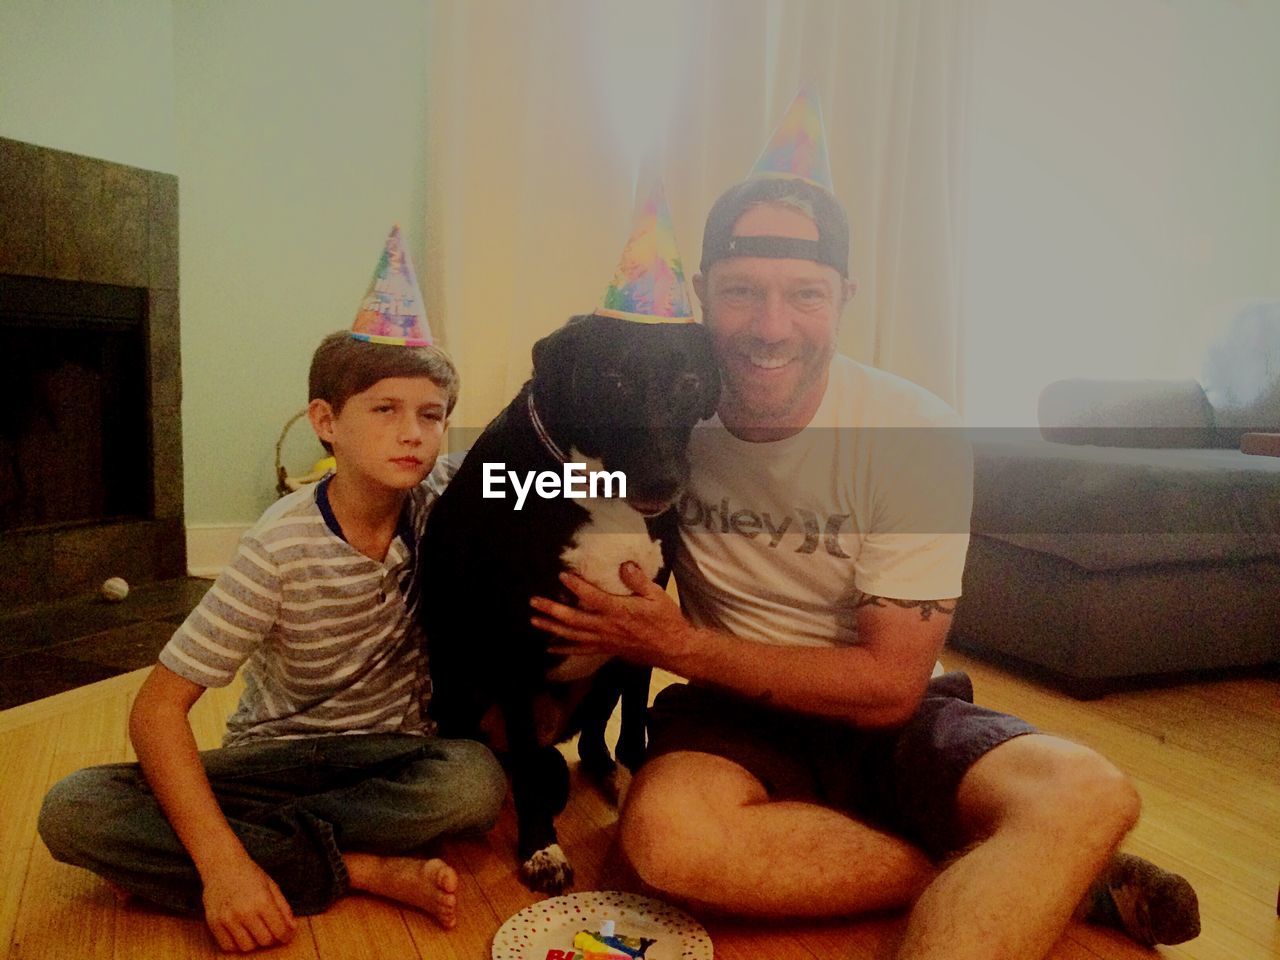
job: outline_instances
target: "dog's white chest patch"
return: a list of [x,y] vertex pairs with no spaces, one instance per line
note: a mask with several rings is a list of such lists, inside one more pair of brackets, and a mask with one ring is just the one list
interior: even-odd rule
[[[622,499],[588,498],[576,502],[589,513],[589,520],[579,528],[561,556],[562,563],[601,590],[616,595],[630,595],[631,591],[620,581],[619,568],[627,561],[635,562],[649,579],[655,577],[662,563],[661,546],[650,537],[642,516]],[[591,675],[611,658],[603,655],[570,656],[546,674],[550,680],[564,681],[579,679]],[[597,461],[587,460],[589,469],[603,469]]]
[[573,540],[561,555],[562,563],[600,589],[616,595],[628,595],[632,592],[620,581],[619,569],[627,560],[636,563],[650,580],[656,575],[662,562],[660,545],[650,538],[642,516],[623,501],[615,499],[587,499],[580,502],[591,518],[576,533]]

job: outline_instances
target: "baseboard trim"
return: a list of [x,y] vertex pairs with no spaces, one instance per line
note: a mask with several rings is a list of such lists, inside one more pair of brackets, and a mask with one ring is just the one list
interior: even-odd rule
[[188,575],[199,577],[216,577],[234,555],[238,543],[242,535],[250,528],[250,524],[189,524],[186,529]]

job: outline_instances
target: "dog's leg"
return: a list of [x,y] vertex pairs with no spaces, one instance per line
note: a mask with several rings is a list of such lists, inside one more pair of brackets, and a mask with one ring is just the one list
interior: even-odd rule
[[618,760],[630,771],[634,773],[644,761],[646,750],[649,689],[652,672],[650,668],[626,663],[622,670],[621,689],[622,710],[620,734],[615,752]]
[[558,843],[553,819],[567,805],[569,786],[568,769],[563,757],[555,747],[538,745],[532,704],[526,696],[504,700],[503,710],[509,747],[509,766],[518,827],[518,853],[522,880],[531,889],[552,894],[559,893],[572,883],[574,870]]
[[603,788],[614,772],[616,767],[605,741],[606,726],[621,693],[620,675],[616,667],[618,662],[610,662],[592,678],[590,690],[577,710],[577,720],[580,725],[579,739],[577,748],[582,771],[594,782]]
[[613,806],[619,803],[624,782],[605,742],[606,726],[620,697],[622,701],[621,729],[616,750],[617,759],[633,772],[639,767],[645,755],[647,708],[650,670],[615,659],[600,670],[593,679],[592,688],[577,714],[581,727],[578,749],[582,769]]

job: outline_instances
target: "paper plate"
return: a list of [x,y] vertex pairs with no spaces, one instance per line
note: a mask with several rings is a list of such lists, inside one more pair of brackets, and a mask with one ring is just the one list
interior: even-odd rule
[[614,920],[619,936],[654,938],[655,942],[646,952],[644,960],[713,960],[712,943],[705,929],[686,913],[660,901],[633,894],[611,891],[591,891],[574,893],[544,900],[526,907],[507,920],[495,934],[491,960],[544,960],[568,957],[570,952],[578,960],[580,951],[573,950],[573,938],[580,930],[597,931],[602,921]]

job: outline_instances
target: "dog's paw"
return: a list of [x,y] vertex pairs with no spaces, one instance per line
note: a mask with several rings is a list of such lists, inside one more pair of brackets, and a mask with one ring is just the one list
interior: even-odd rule
[[574,875],[572,865],[558,844],[553,844],[537,851],[522,864],[520,870],[523,881],[530,889],[551,894],[558,894],[572,884]]

